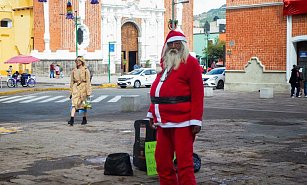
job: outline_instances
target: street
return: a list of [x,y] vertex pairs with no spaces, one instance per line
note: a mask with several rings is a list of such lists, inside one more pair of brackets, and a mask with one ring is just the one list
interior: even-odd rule
[[[69,91],[44,91],[42,92],[34,92],[14,95],[0,96],[0,110],[2,114],[0,119],[0,123],[11,122],[19,122],[21,121],[25,122],[42,121],[58,121],[60,122],[69,119],[70,112],[70,108]],[[148,101],[147,94],[149,92],[149,88],[131,89],[118,89],[95,89],[91,97],[93,108],[92,110],[89,110],[89,120],[100,120],[107,115],[113,114],[114,115],[119,115],[120,108],[121,96],[128,95],[139,95],[140,101],[142,104],[142,106],[146,106],[146,102]]]
[[[135,120],[144,118],[147,110],[146,99],[148,88],[134,89],[96,89],[93,94],[93,101],[102,96],[109,96],[99,102],[93,104],[94,108],[90,111],[89,124],[85,126],[77,124],[70,128],[66,123],[69,107],[69,101],[57,104],[55,99],[49,102],[41,103],[34,101],[25,105],[19,101],[7,103],[0,97],[1,120],[11,120],[9,121],[1,121],[1,127],[18,129],[15,133],[0,136],[0,184],[127,184],[158,184],[157,177],[148,177],[145,172],[133,167],[134,175],[130,177],[112,176],[103,176],[103,166],[107,155],[112,153],[125,152],[132,156],[134,137],[134,129],[133,124]],[[214,97],[205,97],[205,104],[203,128],[196,138],[194,148],[196,153],[201,157],[202,163],[201,169],[196,175],[198,184],[210,184],[214,185],[223,184],[235,185],[240,184],[307,184],[307,125],[306,106],[307,98],[289,98],[288,93],[275,93],[273,99],[260,99],[258,93],[226,92],[222,90],[214,90]],[[140,95],[143,109],[136,112],[120,112],[120,99],[116,102],[107,102],[119,95]],[[68,97],[68,91],[42,92],[21,94],[21,96],[36,96],[30,99],[44,96],[53,97],[64,96],[58,100]]]

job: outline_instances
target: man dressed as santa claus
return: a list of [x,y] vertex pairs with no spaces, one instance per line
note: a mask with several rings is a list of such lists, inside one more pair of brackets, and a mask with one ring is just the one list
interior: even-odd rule
[[[196,184],[194,173],[193,158],[193,144],[196,134],[200,132],[202,124],[203,106],[204,90],[200,68],[197,59],[191,56],[189,52],[185,35],[179,31],[171,30],[167,36],[162,53],[161,65],[162,71],[157,76],[150,90],[151,102],[147,117],[150,118],[150,124],[157,129],[157,142],[155,156],[160,183],[162,185],[175,185],[179,184],[186,185],[192,185]],[[177,176],[173,161],[175,155],[177,162]]]

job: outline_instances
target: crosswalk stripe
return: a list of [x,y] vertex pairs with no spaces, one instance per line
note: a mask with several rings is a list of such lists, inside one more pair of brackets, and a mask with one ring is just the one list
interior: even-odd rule
[[63,99],[58,101],[56,101],[56,103],[60,103],[65,102],[71,99],[68,98]]
[[16,98],[23,97],[21,96],[11,96],[13,97],[9,97],[2,99],[0,99],[0,102],[13,99]]
[[49,97],[50,96],[42,96],[28,100],[20,102],[21,103],[27,103],[39,100]]
[[60,98],[64,96],[54,96],[56,97],[49,98],[45,100],[39,102],[39,103],[43,103],[52,101]]
[[[25,96],[0,96],[0,103],[7,103],[5,104],[17,102],[22,103],[28,103],[32,102],[37,101],[37,103],[44,103],[48,102],[61,103],[66,102],[71,100],[68,98],[63,98],[66,97],[61,95],[59,96],[55,96],[53,97],[49,95],[50,96],[34,96],[29,95]],[[106,101],[112,103],[118,102],[121,99],[122,95],[113,96],[107,95],[101,95],[99,96],[98,96],[94,99],[92,98],[92,103],[97,103],[101,102],[106,99],[106,98],[111,97],[109,101]]]
[[99,102],[108,97],[107,95],[103,95],[101,96],[100,96],[97,98],[91,101],[92,103],[95,102]]
[[109,102],[116,102],[121,99],[121,96],[115,96],[115,97],[108,101]]
[[16,98],[15,99],[3,102],[4,103],[11,103],[23,100],[28,99],[34,98],[36,96],[24,96],[26,97]]

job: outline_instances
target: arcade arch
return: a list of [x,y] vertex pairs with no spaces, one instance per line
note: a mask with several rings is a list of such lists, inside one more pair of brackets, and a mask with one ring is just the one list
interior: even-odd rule
[[132,22],[127,22],[122,25],[121,34],[122,46],[121,51],[122,63],[121,61],[122,70],[125,74],[125,72],[129,72],[133,70],[133,66],[136,64],[140,65],[139,59],[138,42],[139,33],[136,25]]

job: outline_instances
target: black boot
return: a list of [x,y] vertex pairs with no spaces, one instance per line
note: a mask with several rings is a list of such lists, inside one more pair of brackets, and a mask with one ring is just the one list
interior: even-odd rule
[[87,124],[87,120],[86,117],[83,117],[83,119],[81,125],[83,125]]
[[72,126],[73,126],[74,122],[74,116],[73,118],[72,116],[68,122],[69,125]]

